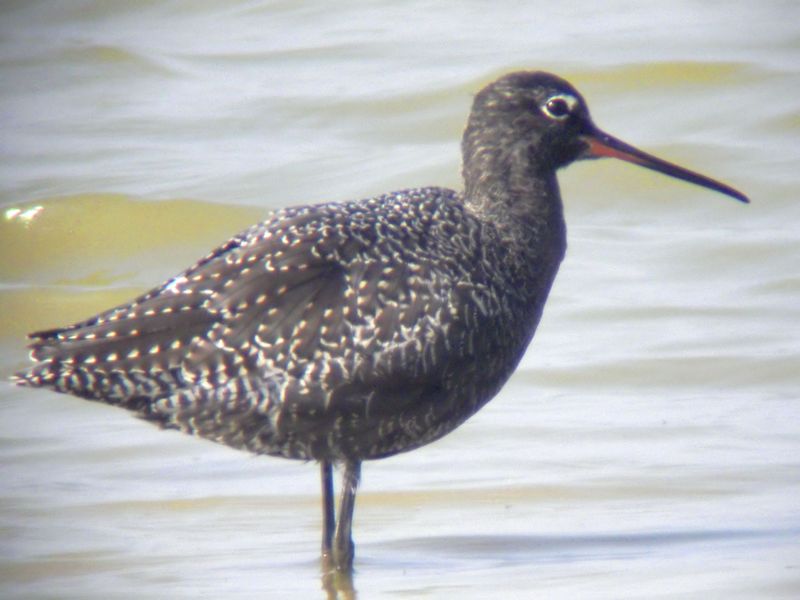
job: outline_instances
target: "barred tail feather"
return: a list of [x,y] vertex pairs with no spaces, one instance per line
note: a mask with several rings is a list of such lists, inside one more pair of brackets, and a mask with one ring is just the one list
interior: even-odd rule
[[190,344],[206,335],[218,318],[202,307],[202,298],[195,294],[171,294],[154,296],[149,294],[130,304],[113,309],[91,319],[68,327],[31,333],[30,356],[37,364],[13,377],[17,384],[51,389],[113,404],[123,405],[164,394],[181,383],[180,365]]

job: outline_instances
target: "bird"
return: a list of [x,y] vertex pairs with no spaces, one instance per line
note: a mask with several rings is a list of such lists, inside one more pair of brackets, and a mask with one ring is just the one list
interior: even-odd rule
[[[453,431],[495,396],[512,374],[533,337],[566,248],[566,227],[556,171],[578,160],[612,157],[748,202],[746,195],[727,185],[648,154],[602,131],[594,124],[583,96],[567,80],[543,71],[515,71],[490,82],[475,95],[461,142],[463,191],[434,187],[406,189],[364,199],[285,207],[222,244],[191,267],[134,300],[67,327],[30,333],[31,367],[14,375],[17,384],[53,390],[121,407],[150,422],[252,453],[319,463],[322,489],[322,559],[334,571],[351,572],[355,553],[352,524],[362,462],[417,449]],[[341,498],[334,506],[333,466],[342,471]]]

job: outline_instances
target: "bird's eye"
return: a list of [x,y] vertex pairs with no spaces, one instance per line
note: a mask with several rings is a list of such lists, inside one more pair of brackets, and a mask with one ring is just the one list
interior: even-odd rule
[[559,121],[564,120],[570,116],[578,104],[578,100],[574,96],[566,94],[561,94],[550,97],[542,107],[543,112],[550,118]]

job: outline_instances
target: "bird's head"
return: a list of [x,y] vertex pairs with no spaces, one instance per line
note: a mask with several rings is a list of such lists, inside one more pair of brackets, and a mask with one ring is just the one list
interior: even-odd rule
[[592,121],[586,102],[579,92],[566,81],[552,74],[541,72],[516,72],[504,76],[485,87],[476,95],[463,141],[465,161],[465,175],[469,174],[469,161],[473,161],[476,171],[483,170],[487,162],[511,165],[523,165],[539,172],[552,172],[576,160],[608,157],[620,159],[698,185],[723,193],[743,202],[748,202],[747,197],[729,186],[646,153],[600,130]]

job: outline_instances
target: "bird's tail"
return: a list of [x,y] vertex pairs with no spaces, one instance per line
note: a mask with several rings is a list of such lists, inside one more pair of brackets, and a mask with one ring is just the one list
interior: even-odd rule
[[35,364],[27,370],[15,374],[11,379],[20,385],[42,387],[123,406],[163,394],[179,386],[182,375],[180,366],[192,341],[213,326],[215,317],[201,307],[202,300],[193,295],[150,293],[128,304],[107,311],[90,319],[68,327],[31,333],[30,355]]

